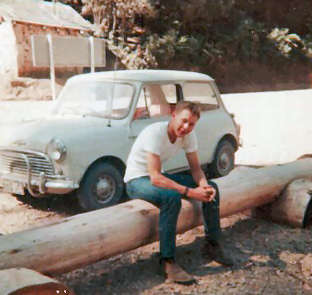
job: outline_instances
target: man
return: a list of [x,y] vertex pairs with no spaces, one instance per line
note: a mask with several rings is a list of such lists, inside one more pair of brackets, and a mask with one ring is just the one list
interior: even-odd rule
[[[232,261],[225,256],[220,241],[221,233],[219,215],[219,194],[217,185],[207,180],[200,166],[197,150],[197,139],[193,130],[200,117],[200,107],[192,102],[179,102],[176,107],[169,122],[160,122],[149,125],[140,133],[133,146],[128,158],[125,179],[128,194],[130,198],[139,198],[147,201],[160,208],[159,229],[161,263],[168,279],[180,283],[188,283],[195,280],[175,262],[175,243],[177,219],[181,208],[181,197],[196,199],[202,202],[205,231],[205,251],[215,260],[226,265],[232,265]],[[162,173],[162,163],[177,153],[181,148],[184,149],[191,171],[191,175],[173,174]]]

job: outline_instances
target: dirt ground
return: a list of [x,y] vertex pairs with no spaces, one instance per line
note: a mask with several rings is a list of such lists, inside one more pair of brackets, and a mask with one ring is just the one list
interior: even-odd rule
[[[189,287],[167,282],[159,272],[158,253],[158,246],[157,242],[62,275],[55,278],[71,287],[79,295],[125,294],[130,295],[141,294],[145,295],[168,294],[243,294],[278,294],[283,295],[292,294],[312,294],[312,238],[311,225],[304,229],[292,228],[261,219],[253,218],[249,211],[241,214],[222,219],[222,225],[227,242],[227,249],[232,255],[236,262],[234,267],[230,268],[223,267],[216,262],[203,259],[200,252],[200,248],[203,242],[203,227],[198,227],[184,234],[177,236],[177,260],[185,269],[196,277],[197,283]],[[73,196],[36,200],[18,199],[8,194],[0,193],[0,233],[4,235],[53,222],[62,218],[76,214],[81,212]],[[267,146],[267,142],[272,143],[277,132],[267,134],[268,138],[263,137],[256,129],[247,129],[242,114],[248,114],[248,110],[242,109],[241,113],[229,107],[230,112],[235,113],[243,127],[242,134],[245,140],[245,146],[240,155],[241,162],[259,160],[259,154],[269,156],[269,152],[264,152],[249,134],[254,134]],[[17,119],[19,112],[10,112],[12,103],[2,102],[0,121],[9,122]],[[296,140],[294,146],[297,153],[300,146],[310,146],[307,141],[311,136],[311,130],[306,128],[306,133],[298,133],[304,140],[304,145]],[[262,127],[263,119],[259,113],[254,113],[258,108],[254,107],[252,113]],[[34,111],[40,114],[40,108],[32,108],[30,106],[21,108]],[[275,149],[278,153],[288,155],[282,146]],[[300,113],[296,112],[292,115],[293,122],[299,119]],[[284,143],[287,134],[282,134],[279,142]],[[282,126],[286,130],[284,123],[279,123],[277,127]],[[309,121],[304,126],[312,126]],[[273,119],[277,116],[265,116]],[[293,123],[294,129],[299,124]],[[242,156],[248,154],[248,159]],[[288,116],[285,121],[290,121]],[[274,110],[279,108],[278,104]]]
[[[196,277],[197,283],[190,286],[184,286],[167,282],[159,272],[158,255],[158,242],[140,248],[56,277],[60,281],[72,288],[78,295],[123,294],[244,294],[312,294],[312,239],[311,226],[304,229],[297,229],[263,220],[254,218],[249,211],[245,214],[241,214],[222,219],[222,225],[227,244],[227,250],[235,260],[235,266],[231,268],[224,267],[213,261],[202,258],[200,248],[203,242],[203,226],[198,227],[184,234],[177,236],[177,255],[179,263],[189,272]],[[49,223],[70,215],[82,213],[73,196],[52,199],[30,200],[26,198],[18,199],[8,194],[0,193],[0,233],[6,234]]]

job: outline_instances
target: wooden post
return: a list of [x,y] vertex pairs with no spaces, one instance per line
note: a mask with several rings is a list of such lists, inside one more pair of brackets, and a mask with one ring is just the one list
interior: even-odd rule
[[[0,237],[0,269],[16,267],[26,267],[43,273],[54,274],[66,272],[74,269],[139,247],[157,240],[158,218],[158,209],[152,205],[142,200],[134,200],[112,207],[69,217],[49,225],[7,235]],[[303,178],[312,177],[312,159],[305,159],[286,164],[257,169],[235,169],[230,175],[216,180],[219,186],[221,194],[221,217],[228,216],[243,210],[265,204],[274,200],[289,182],[297,178]],[[189,199],[182,202],[182,209],[179,217],[177,231],[181,233],[202,224],[200,203]]]

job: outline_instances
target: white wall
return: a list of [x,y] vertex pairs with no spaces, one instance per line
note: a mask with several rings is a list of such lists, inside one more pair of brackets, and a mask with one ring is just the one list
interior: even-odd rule
[[10,22],[3,22],[0,26],[0,74],[10,74],[14,77],[18,76],[17,75],[17,52],[15,35],[12,26]]
[[243,143],[243,147],[237,152],[237,164],[243,164],[262,165],[283,163],[295,160],[303,154],[312,154],[312,89],[307,90],[301,90],[285,91],[231,94],[222,95],[224,103],[229,112],[234,113],[237,121],[241,126],[241,135]]

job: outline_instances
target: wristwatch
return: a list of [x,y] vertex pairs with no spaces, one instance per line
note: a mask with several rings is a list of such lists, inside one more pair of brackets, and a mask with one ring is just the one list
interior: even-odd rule
[[189,197],[187,196],[189,189],[189,187],[185,187],[185,190],[183,194],[183,197]]

